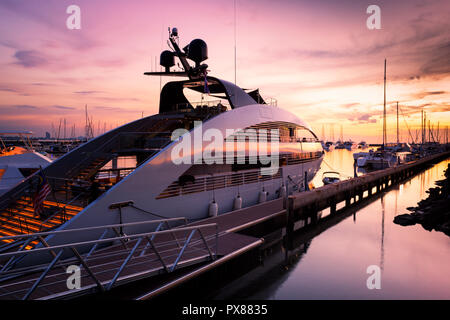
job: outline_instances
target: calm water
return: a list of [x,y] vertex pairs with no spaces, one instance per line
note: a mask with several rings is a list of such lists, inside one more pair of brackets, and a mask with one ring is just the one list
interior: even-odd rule
[[[263,265],[230,284],[212,297],[218,299],[414,299],[450,299],[450,238],[443,233],[426,231],[419,225],[404,227],[394,224],[393,220],[396,215],[408,212],[406,208],[427,197],[426,190],[434,185],[435,181],[443,178],[443,172],[450,160],[446,160],[419,174],[407,182],[394,187],[343,220],[306,242],[303,231],[297,232],[295,249],[287,252],[282,248],[276,250],[265,260]],[[328,165],[347,176],[353,176],[353,162],[352,151],[342,150],[334,150],[326,155],[321,171],[330,171]],[[368,290],[366,283],[369,274],[365,272],[369,265],[378,265],[382,270],[381,289]],[[314,182],[316,186],[320,186],[322,177],[320,171]]]

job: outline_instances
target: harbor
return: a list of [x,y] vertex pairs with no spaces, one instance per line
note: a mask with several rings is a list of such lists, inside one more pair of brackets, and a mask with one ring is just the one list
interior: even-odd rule
[[[23,250],[31,241],[39,241],[55,232],[30,234],[25,237],[13,236],[8,239],[19,238],[26,241],[19,250],[0,254],[1,259],[9,258],[1,271],[2,283],[2,299],[19,299],[56,299],[79,298],[85,295],[105,295],[130,294],[130,288],[137,287],[141,290],[133,290],[133,299],[141,300],[152,299],[200,285],[211,292],[220,282],[214,281],[214,288],[208,288],[207,283],[222,277],[225,269],[228,275],[227,280],[231,281],[246,271],[251,274],[253,269],[264,263],[265,252],[283,242],[292,251],[296,250],[295,241],[298,231],[308,225],[309,233],[318,234],[348,218],[357,207],[370,202],[411,179],[434,164],[449,158],[450,150],[396,167],[370,173],[361,176],[275,200],[196,222],[161,231],[125,235],[120,230],[131,227],[133,223],[96,227],[105,230],[97,241],[77,242],[28,250]],[[35,252],[47,252],[54,259],[39,266],[10,269],[14,265]],[[67,266],[77,263],[81,266],[81,288],[69,291],[65,286]],[[63,259],[64,250],[77,252],[77,258]],[[151,224],[162,226],[174,222],[173,220],[154,220]],[[78,253],[77,248],[91,246],[86,254]],[[116,231],[114,237],[104,237],[108,229]],[[118,242],[118,244],[102,249],[100,244]],[[59,232],[89,232],[91,228]],[[133,204],[123,203],[115,205],[123,209]],[[341,149],[334,152],[349,152]],[[142,287],[149,291],[142,293]]]

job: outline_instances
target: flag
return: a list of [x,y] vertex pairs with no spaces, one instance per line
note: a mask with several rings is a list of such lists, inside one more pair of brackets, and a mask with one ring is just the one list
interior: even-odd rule
[[39,179],[37,190],[34,197],[33,202],[34,214],[36,215],[40,215],[42,214],[44,210],[44,206],[43,206],[45,198],[46,198],[51,191],[50,185],[49,185],[47,180],[43,173],[42,168],[38,173],[37,175]]

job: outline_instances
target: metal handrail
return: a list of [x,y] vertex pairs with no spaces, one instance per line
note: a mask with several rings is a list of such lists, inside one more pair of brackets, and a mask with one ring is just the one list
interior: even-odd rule
[[134,222],[128,223],[99,226],[88,227],[82,228],[78,228],[63,230],[55,230],[51,231],[41,232],[30,234],[17,235],[13,236],[8,236],[0,237],[0,241],[4,240],[13,239],[17,239],[26,238],[34,236],[47,236],[51,235],[68,233],[75,232],[79,232],[95,230],[102,229],[111,228],[125,227],[159,223],[162,221],[168,221],[185,220],[185,217],[175,217],[177,218],[159,219],[152,220],[146,221]]
[[0,197],[0,198],[4,198],[0,201],[0,210],[6,209],[9,205],[10,203],[15,201],[19,199],[18,196],[22,196],[25,190],[29,188],[30,188],[31,184],[37,179],[36,173],[34,173],[26,178],[20,183],[8,191]]
[[[91,155],[87,157],[82,161],[81,161],[75,166],[67,172],[66,176],[71,176],[73,172],[77,172],[78,169],[88,161],[91,161],[94,157]],[[113,142],[117,142],[113,140],[117,139],[120,135],[120,132],[111,137],[110,139],[105,142],[97,148],[96,148],[95,152],[98,153],[104,150],[107,145]]]
[[[118,132],[105,142],[97,148],[96,147],[95,153],[99,153],[104,152],[108,145],[112,145],[115,143],[119,143],[120,145],[120,140],[119,140],[121,136],[137,134],[170,134],[170,132]],[[68,171],[68,175],[73,175],[71,174],[75,172],[87,162],[93,160],[94,156],[90,155],[71,169],[71,170]],[[161,147],[162,148],[166,146],[167,144],[171,142],[170,140],[169,142]]]
[[[20,276],[34,272],[43,271],[37,278],[29,279],[31,286],[24,295],[22,299],[27,300],[39,286],[52,269],[63,266],[58,261],[63,257],[64,250],[68,249],[74,254],[67,260],[71,261],[76,258],[96,284],[101,291],[108,290],[112,288],[127,265],[133,258],[137,250],[143,241],[148,243],[143,250],[147,250],[149,244],[153,249],[158,259],[153,261],[159,261],[163,269],[167,272],[173,272],[181,260],[183,254],[189,245],[195,246],[202,242],[205,245],[209,258],[213,260],[217,258],[218,234],[218,225],[214,223],[176,228],[177,232],[191,231],[189,236],[185,238],[183,246],[171,266],[166,263],[157,248],[153,240],[154,235],[158,235],[171,233],[173,230],[154,231],[104,238],[105,231],[99,239],[93,240],[74,242],[58,245],[48,245],[46,241],[42,238],[42,235],[58,234],[72,232],[86,232],[84,231],[104,228],[106,232],[107,229],[128,226],[134,226],[146,224],[162,223],[168,220],[172,221],[186,219],[183,217],[160,220],[92,227],[32,234],[28,235],[3,237],[1,239],[9,238],[8,239],[20,237],[29,239],[21,248],[13,252],[1,253],[0,258],[10,258],[0,271],[0,275],[4,276],[3,280],[10,280],[19,277],[18,281],[22,283]],[[95,273],[87,264],[86,261],[92,254],[96,247],[101,244],[111,243],[115,243],[119,240],[128,242],[132,240],[137,240],[132,249],[125,246],[126,257],[111,279],[101,283],[97,277],[98,273],[103,272],[102,268]],[[32,268],[26,267],[22,269],[11,269],[17,261],[30,254],[50,252],[53,258],[50,262]],[[45,246],[28,250],[24,250],[26,244],[37,237]],[[209,235],[208,240],[215,238],[215,245],[209,245],[207,240],[201,231],[208,228],[215,228],[215,234]],[[82,255],[77,251],[76,247],[84,247],[94,245],[87,254]],[[200,235],[200,240],[193,241],[193,236],[197,230]],[[13,294],[24,291],[23,288],[9,294]],[[202,255],[197,257],[204,259],[206,255]],[[143,257],[141,253],[138,257]],[[211,247],[215,247],[213,251]]]
[[[42,226],[43,224],[48,222],[51,219],[55,217],[59,214],[64,211],[65,212],[68,205],[70,205],[82,195],[86,194],[82,192],[80,193],[69,201],[68,203],[61,203],[63,207],[59,207],[59,210],[53,214],[52,214],[42,221],[41,222],[39,226],[39,230],[42,230]],[[65,222],[65,218],[64,216],[64,220]]]

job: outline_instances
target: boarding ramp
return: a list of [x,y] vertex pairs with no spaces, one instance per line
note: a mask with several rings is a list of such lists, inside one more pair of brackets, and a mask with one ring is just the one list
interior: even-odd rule
[[[213,223],[188,227],[186,219],[182,217],[141,222],[38,233],[16,236],[2,237],[0,240],[22,241],[20,248],[0,254],[0,300],[55,299],[70,298],[88,293],[109,291],[113,288],[129,282],[162,274],[167,274],[188,266],[217,259],[217,253],[219,232],[217,224]],[[96,240],[73,242],[60,245],[49,245],[44,238],[57,234],[81,234],[95,230],[101,232],[101,236]],[[68,278],[71,274],[67,273],[69,266],[80,268],[80,288],[68,289]],[[21,261],[35,257],[37,262],[46,256],[46,262],[22,266]],[[149,231],[130,234],[125,234],[123,230],[143,229],[144,225]],[[31,242],[40,243],[27,250]]]

